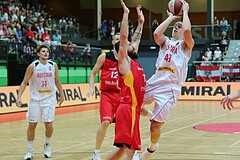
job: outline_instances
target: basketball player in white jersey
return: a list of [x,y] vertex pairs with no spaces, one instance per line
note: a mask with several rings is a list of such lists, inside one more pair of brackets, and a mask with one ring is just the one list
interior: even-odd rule
[[147,82],[146,90],[144,98],[144,104],[148,104],[154,102],[154,106],[153,113],[151,120],[150,130],[151,132],[151,142],[147,149],[142,154],[140,158],[143,160],[150,159],[151,154],[156,151],[158,147],[158,143],[160,136],[160,131],[162,126],[168,117],[170,113],[173,109],[180,94],[181,87],[185,81],[187,75],[188,63],[191,56],[193,45],[194,47],[194,40],[192,39],[191,28],[191,23],[188,15],[189,7],[188,2],[182,1],[183,16],[182,22],[176,22],[173,28],[172,33],[172,38],[166,37],[164,33],[170,24],[175,20],[182,17],[175,16],[171,13],[168,12],[168,16],[156,29],[154,33],[154,39],[156,43],[160,46],[160,49],[156,63],[156,72]]
[[49,60],[48,59],[50,53],[50,49],[45,45],[41,45],[37,50],[37,54],[39,59],[33,62],[28,66],[23,80],[20,86],[16,103],[19,108],[22,103],[21,97],[28,83],[29,83],[30,93],[30,99],[29,103],[28,110],[26,117],[29,122],[27,133],[28,148],[25,156],[24,160],[33,160],[33,143],[35,136],[35,130],[40,117],[41,115],[42,120],[45,124],[45,135],[46,137],[44,145],[44,156],[47,158],[51,157],[51,151],[50,140],[52,136],[53,132],[53,122],[55,113],[56,91],[58,90],[60,97],[57,99],[60,106],[64,100],[62,86],[58,74],[58,68],[57,64]]

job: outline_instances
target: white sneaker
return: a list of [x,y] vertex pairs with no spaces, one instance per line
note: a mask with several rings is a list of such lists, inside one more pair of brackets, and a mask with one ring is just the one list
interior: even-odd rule
[[32,160],[33,158],[33,151],[29,150],[28,150],[25,155],[24,158],[24,160]]
[[101,160],[100,153],[95,153],[94,151],[92,158],[92,160]]
[[44,154],[45,158],[50,158],[51,156],[51,146],[48,142],[47,144],[44,144]]
[[133,156],[132,160],[139,160],[139,155],[137,151],[138,150],[136,150]]
[[147,149],[141,154],[140,159],[141,160],[150,160],[150,158],[151,154],[155,152],[158,148],[158,144],[157,143],[156,149],[153,151],[152,152],[149,148],[145,148]]

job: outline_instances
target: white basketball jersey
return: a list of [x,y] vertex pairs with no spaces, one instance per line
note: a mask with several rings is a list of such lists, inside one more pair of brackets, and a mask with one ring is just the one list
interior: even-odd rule
[[182,86],[182,85],[185,81],[187,75],[188,63],[189,59],[186,54],[184,50],[182,48],[182,40],[180,41],[172,41],[171,39],[167,38],[164,45],[163,46],[160,50],[158,54],[158,57],[155,65],[157,69],[155,73],[147,82],[148,85],[171,84],[175,84],[178,86]]
[[34,101],[38,101],[46,99],[51,97],[56,94],[56,90],[55,79],[55,63],[49,60],[48,61],[46,64],[42,64],[39,60],[37,60],[31,63],[34,65],[34,69],[33,74],[30,80],[29,79],[30,95],[30,99]]

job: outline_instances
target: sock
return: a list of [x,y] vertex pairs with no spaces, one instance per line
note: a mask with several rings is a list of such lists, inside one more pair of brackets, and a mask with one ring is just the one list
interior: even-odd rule
[[157,143],[152,143],[149,145],[149,149],[152,151],[155,151],[157,148]]
[[46,137],[45,142],[45,144],[50,144],[50,140],[51,138],[50,137]]
[[33,151],[33,141],[27,141],[28,150],[31,151]]
[[146,116],[150,119],[152,119],[153,114],[151,110],[150,112],[149,108],[147,111],[148,112]]
[[100,150],[95,150],[94,153],[99,155],[100,154]]

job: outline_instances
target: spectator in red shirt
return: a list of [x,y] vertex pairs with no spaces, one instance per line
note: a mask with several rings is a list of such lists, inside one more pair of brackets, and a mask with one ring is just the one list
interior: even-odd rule
[[31,26],[28,26],[28,27],[24,33],[24,35],[25,35],[27,40],[30,41],[32,40],[34,36],[34,32],[31,30]]
[[41,35],[41,40],[44,42],[42,43],[48,46],[52,45],[51,44],[51,37],[48,32],[48,30],[44,30],[46,31]]

